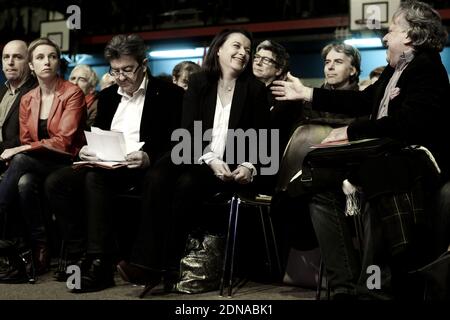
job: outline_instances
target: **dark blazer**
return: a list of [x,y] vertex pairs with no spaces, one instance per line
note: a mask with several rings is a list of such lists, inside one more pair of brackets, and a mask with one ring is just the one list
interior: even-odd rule
[[[145,142],[143,149],[149,156],[151,163],[154,164],[162,155],[170,150],[172,145],[171,140],[171,135],[174,130],[180,127],[181,117],[181,109],[184,90],[173,84],[152,77],[148,71],[149,77],[142,116],[140,126],[140,141]],[[110,130],[112,121],[115,113],[121,100],[122,96],[117,93],[118,85],[116,84],[101,91],[98,95],[97,115],[94,122],[94,126],[104,130]]]
[[[257,80],[252,75],[241,75],[236,82],[235,89],[232,100],[228,129],[243,129],[244,131],[251,128],[258,129],[266,129],[270,128],[270,110],[268,101],[266,88],[263,83]],[[202,134],[207,130],[213,128],[215,111],[217,98],[217,81],[210,81],[204,71],[191,75],[189,83],[189,87],[184,97],[183,106],[182,127],[189,130],[193,136],[194,121],[202,121]],[[238,164],[236,159],[224,159],[228,164]],[[251,162],[248,156],[249,154],[248,145],[246,145],[246,161]],[[209,142],[203,141],[203,151]],[[192,158],[193,163],[199,160]],[[249,146],[255,150],[257,146]]]
[[438,52],[418,52],[403,72],[397,83],[400,93],[390,100],[387,117],[376,120],[378,109],[386,87],[395,70],[391,67],[387,66],[378,81],[361,92],[328,91],[321,89],[314,89],[313,108],[321,109],[334,112],[345,113],[355,116],[366,115],[371,115],[371,120],[359,120],[351,123],[347,131],[350,140],[377,137],[391,137],[409,145],[421,145],[427,147],[438,159],[438,163],[443,166],[447,165],[446,154],[449,149],[447,125],[449,112],[448,98],[449,84],[447,73]]
[[[20,145],[19,128],[19,109],[20,101],[23,95],[27,93],[37,85],[36,79],[31,75],[28,80],[23,84],[17,97],[13,103],[5,119],[2,129],[2,134],[3,140],[0,144],[0,153],[2,153],[5,149],[15,147]],[[2,85],[0,88],[0,100],[3,98],[7,91],[6,85]]]

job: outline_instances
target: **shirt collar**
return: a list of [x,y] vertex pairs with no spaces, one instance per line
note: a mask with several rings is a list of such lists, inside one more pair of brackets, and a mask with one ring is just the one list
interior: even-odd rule
[[119,86],[117,93],[123,96],[130,98],[130,99],[134,97],[138,94],[145,95],[147,88],[148,80],[147,73],[146,73],[139,87],[133,94],[133,96],[130,96]]
[[399,61],[396,67],[396,70],[401,70],[405,68],[407,64],[409,64],[413,59],[415,55],[415,53],[414,49],[411,49],[404,52],[400,55]]
[[12,94],[17,94],[29,79],[29,77],[27,77],[27,79],[17,88],[16,89],[14,92],[11,90],[10,84],[8,80],[6,80],[4,84],[5,84],[5,85]]

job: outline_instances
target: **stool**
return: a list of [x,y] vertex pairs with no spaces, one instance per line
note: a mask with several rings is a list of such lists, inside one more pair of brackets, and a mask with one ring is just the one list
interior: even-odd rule
[[228,282],[228,297],[232,297],[234,264],[235,258],[235,251],[237,236],[237,229],[239,214],[239,209],[241,204],[250,207],[255,207],[259,209],[261,225],[263,233],[267,257],[271,273],[273,269],[273,264],[271,256],[269,241],[267,231],[269,231],[272,241],[278,271],[281,275],[281,265],[273,226],[270,215],[270,210],[271,196],[258,196],[249,198],[239,194],[235,194],[232,198],[230,204],[229,222],[226,241],[225,254],[220,285],[220,296],[223,296],[223,292],[225,287],[225,283]]

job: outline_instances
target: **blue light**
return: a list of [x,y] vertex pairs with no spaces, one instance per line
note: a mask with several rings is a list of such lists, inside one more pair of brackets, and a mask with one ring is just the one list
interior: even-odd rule
[[353,39],[348,39],[344,41],[344,43],[353,46],[357,48],[378,48],[383,46],[382,42],[380,38],[351,38]]
[[204,48],[202,47],[198,47],[200,48],[188,49],[167,50],[163,50],[151,51],[149,54],[151,58],[161,59],[182,58],[186,58],[203,57],[204,52]]

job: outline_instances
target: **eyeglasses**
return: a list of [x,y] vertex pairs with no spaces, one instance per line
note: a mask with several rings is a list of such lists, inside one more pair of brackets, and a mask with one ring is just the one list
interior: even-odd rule
[[260,60],[264,65],[273,65],[278,66],[278,63],[274,60],[270,58],[261,56],[257,54],[255,54],[253,60],[254,63],[259,63]]
[[139,69],[140,65],[138,65],[135,69],[134,71],[123,70],[119,70],[111,69],[111,66],[108,73],[115,78],[119,78],[121,74],[122,75],[127,78],[131,78],[136,72]]

